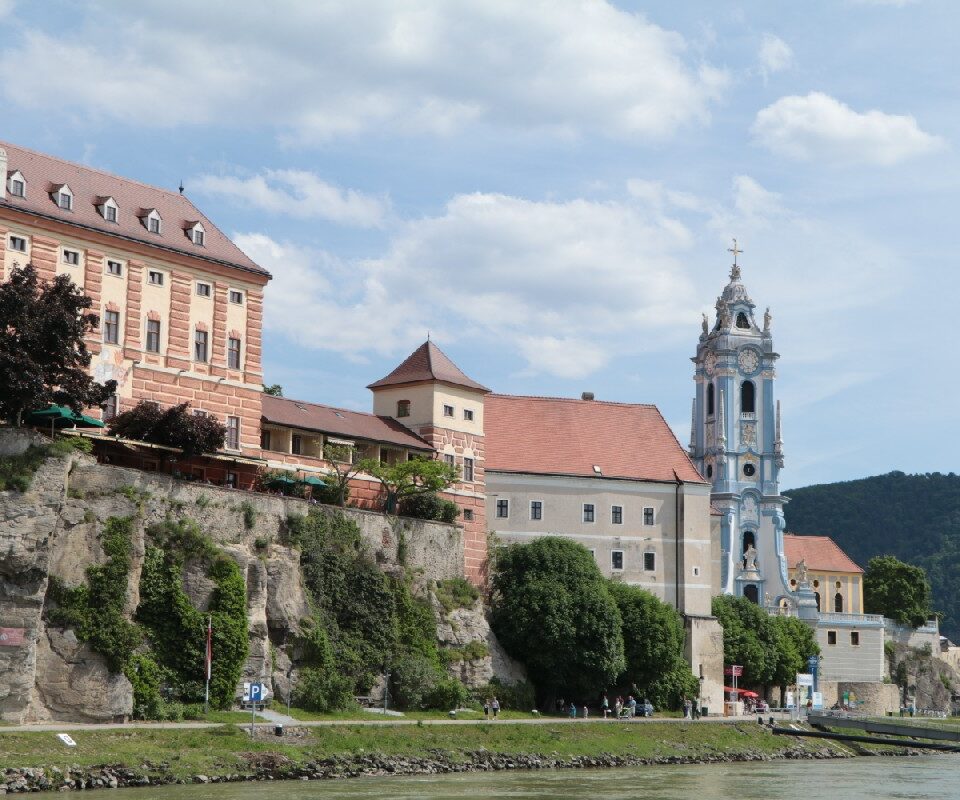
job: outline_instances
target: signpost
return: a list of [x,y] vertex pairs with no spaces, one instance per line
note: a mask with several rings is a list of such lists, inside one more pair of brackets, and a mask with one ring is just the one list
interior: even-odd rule
[[243,685],[243,702],[250,702],[251,710],[251,723],[250,734],[253,739],[255,732],[255,723],[257,707],[258,703],[262,705],[266,702],[267,689],[265,685],[261,683],[253,683],[245,682]]
[[733,705],[733,713],[736,714],[738,710],[737,705],[739,692],[738,691],[738,678],[742,676],[743,672],[743,665],[728,665],[724,671],[725,675],[731,677],[731,701]]

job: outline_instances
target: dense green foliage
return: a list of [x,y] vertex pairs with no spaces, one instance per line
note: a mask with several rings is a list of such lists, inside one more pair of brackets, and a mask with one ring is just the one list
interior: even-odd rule
[[673,607],[643,589],[622,583],[610,582],[609,589],[618,606],[621,615],[626,667],[618,681],[619,685],[636,685],[656,708],[678,708],[684,697],[696,697],[699,692],[699,682],[684,659],[684,631],[681,616]]
[[195,414],[189,411],[189,402],[163,409],[154,402],[142,401],[133,408],[114,417],[108,424],[111,435],[180,449],[185,456],[213,453],[223,448],[227,428],[212,414]]
[[89,372],[91,356],[85,345],[85,337],[100,326],[98,316],[89,312],[93,302],[67,275],[58,275],[52,281],[41,280],[33,265],[13,268],[7,281],[0,285],[0,394],[0,417],[19,426],[28,412],[47,408],[51,404],[66,406],[79,415],[84,408],[101,405],[116,389],[116,382],[96,383]]
[[713,599],[713,613],[722,624],[724,635],[724,663],[742,665],[744,669],[741,686],[784,686],[793,683],[798,672],[806,672],[807,658],[819,652],[812,628],[796,618],[772,616],[755,604],[742,597],[720,596]]
[[879,556],[871,559],[864,574],[863,587],[864,604],[866,613],[881,614],[903,625],[921,626],[931,615],[930,600],[930,585],[923,568],[906,564],[893,556]]
[[925,569],[931,584],[933,608],[942,614],[942,632],[954,639],[960,639],[960,475],[936,473],[909,475],[893,472],[885,475],[845,482],[818,485],[788,491],[791,501],[785,508],[787,527],[792,533],[830,535],[858,564],[865,567],[871,558],[881,555],[890,555]]
[[480,598],[480,591],[468,581],[460,577],[438,581],[433,592],[443,608],[448,613],[458,608],[472,608]]
[[592,696],[600,689],[613,683],[626,667],[620,612],[591,554],[582,546],[565,539],[545,537],[523,545],[511,545],[498,552],[492,585],[494,600],[491,623],[500,641],[511,655],[526,664],[528,671],[535,679],[543,700],[550,704],[559,690]]
[[404,516],[448,523],[453,523],[460,514],[460,509],[455,503],[439,496],[433,492],[426,492],[405,498],[399,505],[399,515]]
[[45,460],[51,457],[63,456],[73,451],[90,452],[92,448],[90,440],[66,435],[43,445],[32,445],[22,454],[0,457],[0,491],[13,490],[24,492],[29,489],[34,475]]
[[313,680],[318,689],[312,698],[300,698],[314,710],[334,709],[347,700],[344,684],[333,679],[333,673],[347,679],[351,692],[365,694],[385,669],[390,669],[392,703],[407,708],[435,707],[456,697],[465,698],[464,689],[446,676],[437,646],[435,617],[427,600],[414,596],[406,576],[387,576],[368,553],[356,524],[340,513],[314,508],[307,516],[290,518],[287,522],[286,540],[300,549],[300,568],[313,605],[313,617],[306,622],[314,637],[322,635],[328,639],[331,657],[318,658],[305,648],[300,662],[317,671]]
[[459,477],[458,468],[443,461],[430,459],[423,457],[417,457],[410,460],[387,463],[376,460],[364,460],[358,463],[358,468],[379,479],[385,492],[384,509],[387,513],[395,513],[402,504],[417,495],[442,491],[454,483]]

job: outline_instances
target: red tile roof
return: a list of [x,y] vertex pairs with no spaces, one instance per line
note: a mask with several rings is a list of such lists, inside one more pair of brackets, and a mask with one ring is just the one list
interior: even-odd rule
[[674,470],[682,481],[705,483],[656,406],[570,399],[489,394],[484,400],[485,468],[489,471],[598,477],[594,467],[599,466],[602,477],[652,481],[675,481]]
[[864,571],[828,536],[813,536],[784,534],[784,547],[789,569],[794,569],[801,559],[804,560],[808,569],[817,571],[862,573]]
[[490,390],[465,375],[433,342],[428,340],[415,351],[387,376],[369,385],[369,389],[429,381],[436,381],[486,392]]
[[320,432],[350,439],[359,439],[395,445],[417,450],[432,452],[433,448],[424,440],[391,418],[318,404],[267,395],[262,395],[262,418],[265,422],[283,426]]
[[[21,172],[26,182],[26,197],[13,196],[7,191],[0,207],[13,208],[158,247],[225,264],[263,275],[270,275],[245,254],[183,195],[36,152],[5,142],[0,142],[7,155],[7,177],[15,171]],[[68,185],[74,197],[71,210],[61,209],[50,195],[63,185]],[[117,222],[108,222],[96,207],[111,196],[119,207]],[[149,233],[140,217],[155,208],[161,217],[161,234]],[[197,221],[202,222],[205,232],[203,245],[195,245],[184,230]]]

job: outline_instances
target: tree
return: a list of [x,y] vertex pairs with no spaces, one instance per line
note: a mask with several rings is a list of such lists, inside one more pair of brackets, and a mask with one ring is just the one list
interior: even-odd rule
[[456,466],[440,461],[419,456],[411,460],[389,464],[376,460],[364,460],[358,465],[361,470],[368,473],[380,481],[386,493],[384,507],[385,513],[396,513],[398,505],[402,500],[424,493],[443,491],[459,479],[459,472]]
[[527,544],[513,544],[498,552],[492,584],[492,626],[500,641],[511,655],[524,663],[530,675],[535,677],[542,702],[550,706],[560,690],[593,696],[600,689],[612,683],[626,667],[620,612],[590,552],[577,543],[554,537],[544,537]]
[[777,654],[771,649],[770,616],[757,605],[742,597],[721,596],[713,598],[712,611],[723,627],[724,637],[724,664],[743,666],[742,684],[754,686],[768,685],[772,681],[777,665]]
[[358,473],[363,471],[364,464],[362,460],[352,464],[353,450],[350,446],[327,443],[323,448],[324,459],[329,463],[333,473],[324,477],[325,484],[323,502],[329,502],[334,505],[345,506],[349,495],[349,482]]
[[185,402],[162,410],[156,403],[141,401],[135,408],[117,415],[108,425],[110,434],[121,438],[132,439],[177,448],[186,456],[215,452],[224,446],[226,427],[210,414],[191,414],[188,410],[190,404]]
[[678,708],[684,696],[695,697],[699,691],[699,681],[692,673],[683,656],[685,636],[681,616],[675,609],[644,589],[617,582],[609,582],[609,590],[620,610],[626,662],[626,669],[618,680],[619,684],[636,684],[657,708]]
[[276,397],[283,397],[283,390],[281,384],[275,384],[268,386],[264,386],[263,391],[264,394]]
[[9,280],[0,287],[0,415],[17,426],[21,425],[25,414],[55,404],[68,407],[79,415],[84,408],[101,405],[116,389],[116,381],[96,383],[88,372],[91,358],[83,338],[100,324],[97,315],[86,313],[93,303],[64,274],[49,282],[41,281],[33,265],[13,269]]
[[795,617],[773,616],[769,618],[770,625],[768,642],[775,648],[776,656],[772,679],[772,683],[782,686],[794,684],[796,673],[807,672],[808,658],[819,654],[820,648],[816,642],[813,627]]
[[930,601],[931,589],[924,568],[907,564],[892,556],[877,556],[869,561],[863,583],[865,609],[867,613],[880,614],[902,624],[917,627],[923,624],[931,615]]

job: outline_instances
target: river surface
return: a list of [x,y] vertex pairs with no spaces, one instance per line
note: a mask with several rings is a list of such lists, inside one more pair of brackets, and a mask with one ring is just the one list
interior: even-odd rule
[[867,757],[828,761],[774,762],[588,770],[525,771],[449,775],[309,781],[261,782],[121,790],[103,795],[108,800],[290,800],[356,800],[365,798],[383,800],[476,800],[480,798],[515,798],[533,800],[541,798],[587,798],[594,800],[849,800],[892,798],[928,798],[932,800],[957,800],[960,796],[960,754],[928,757],[875,758]]

